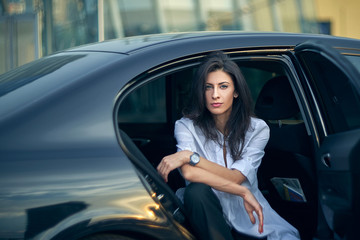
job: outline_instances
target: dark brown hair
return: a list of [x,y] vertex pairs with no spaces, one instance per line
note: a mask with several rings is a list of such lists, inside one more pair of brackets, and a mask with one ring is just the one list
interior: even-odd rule
[[216,141],[220,145],[222,145],[219,134],[216,128],[214,119],[206,106],[205,87],[206,79],[209,73],[220,70],[226,73],[230,76],[234,83],[235,91],[238,95],[238,97],[234,99],[231,113],[228,121],[225,127],[226,139],[230,149],[230,153],[234,161],[241,159],[241,155],[243,150],[243,144],[245,137],[245,135],[250,126],[252,113],[252,97],[246,81],[237,64],[234,62],[226,55],[222,52],[218,51],[208,55],[198,69],[195,80],[193,82],[192,91],[189,104],[183,111],[185,117],[192,119],[195,125],[201,129],[207,139]]

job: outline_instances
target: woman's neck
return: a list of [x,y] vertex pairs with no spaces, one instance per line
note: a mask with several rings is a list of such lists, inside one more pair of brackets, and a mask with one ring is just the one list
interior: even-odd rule
[[228,116],[220,115],[221,116],[215,115],[213,115],[213,116],[215,123],[216,128],[225,136],[227,135],[226,130],[225,130],[227,122],[229,118]]

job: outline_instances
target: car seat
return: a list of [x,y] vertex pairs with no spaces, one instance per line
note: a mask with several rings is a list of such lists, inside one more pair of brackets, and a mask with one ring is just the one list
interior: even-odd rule
[[[302,239],[311,239],[314,232],[316,224],[317,202],[316,184],[314,165],[311,157],[312,153],[309,135],[308,137],[304,122],[299,118],[300,114],[299,107],[294,94],[287,77],[283,76],[277,76],[267,81],[260,92],[255,105],[255,112],[256,116],[266,121],[270,129],[270,138],[265,150],[265,154],[258,171],[259,187],[271,205],[278,213],[299,230]],[[281,183],[281,179],[298,179],[306,198],[306,202],[302,202],[295,198],[289,199],[289,188],[285,192],[281,192],[284,188],[277,189],[273,182],[276,177]]]

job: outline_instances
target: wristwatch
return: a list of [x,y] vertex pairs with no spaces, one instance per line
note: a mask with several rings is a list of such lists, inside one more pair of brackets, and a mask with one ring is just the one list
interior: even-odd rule
[[199,163],[200,159],[200,155],[198,153],[194,152],[193,153],[190,157],[190,162],[188,163],[192,166],[194,166]]

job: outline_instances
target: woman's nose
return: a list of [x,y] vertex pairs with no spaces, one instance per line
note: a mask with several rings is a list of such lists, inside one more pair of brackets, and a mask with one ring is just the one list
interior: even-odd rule
[[214,88],[212,96],[213,99],[217,99],[219,97],[218,90],[215,88]]

